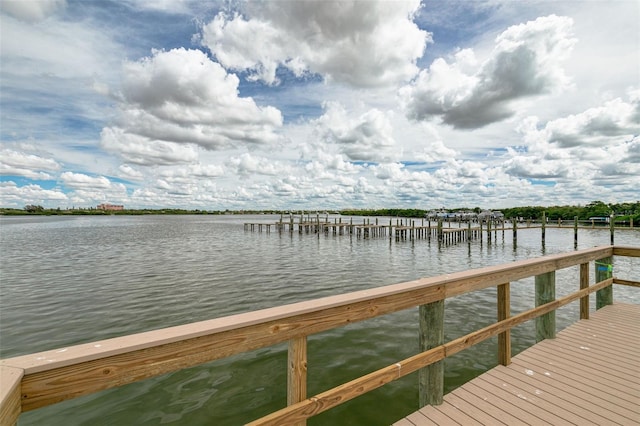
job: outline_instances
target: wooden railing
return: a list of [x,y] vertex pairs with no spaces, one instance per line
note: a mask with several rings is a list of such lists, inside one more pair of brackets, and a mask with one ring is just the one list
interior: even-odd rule
[[[536,317],[537,339],[553,337],[555,333],[555,309],[580,299],[580,318],[589,318],[588,295],[597,291],[597,308],[612,303],[612,283],[640,287],[640,282],[612,277],[610,265],[612,256],[640,257],[640,247],[601,246],[583,250],[444,275],[252,312],[38,353],[0,360],[0,425],[14,424],[21,413],[73,398],[190,367],[232,355],[289,341],[288,382],[288,406],[253,422],[252,424],[304,424],[306,419],[415,371],[419,370],[420,403],[441,403],[443,390],[443,359],[498,334],[499,359],[502,364],[509,364],[511,355],[510,328]],[[307,376],[307,337],[313,334],[417,306],[420,306],[421,336],[421,353],[309,398],[306,394]],[[495,286],[498,290],[498,322],[446,343],[443,337],[444,299]],[[510,282],[536,276],[536,307],[514,316],[510,315]],[[555,299],[555,271],[580,264],[579,290],[561,298]],[[589,286],[589,264],[595,260],[596,283]]]

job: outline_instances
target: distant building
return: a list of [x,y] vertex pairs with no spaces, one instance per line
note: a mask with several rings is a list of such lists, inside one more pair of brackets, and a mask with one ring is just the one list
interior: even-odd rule
[[113,211],[119,211],[124,210],[124,206],[122,205],[116,205],[103,203],[103,204],[96,205],[98,210]]
[[499,211],[495,211],[485,210],[478,214],[478,220],[482,222],[483,221],[488,221],[490,220],[499,221],[504,219],[504,214]]

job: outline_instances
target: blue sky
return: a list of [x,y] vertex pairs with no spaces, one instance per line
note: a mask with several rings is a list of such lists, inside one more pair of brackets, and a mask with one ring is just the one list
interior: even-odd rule
[[608,202],[638,201],[640,183],[640,5],[635,1],[563,1],[307,1],[266,1],[260,2],[168,0],[91,1],[57,0],[2,0],[0,6],[0,206],[21,208],[30,203],[54,208],[89,207],[106,202],[133,208],[254,209],[318,209],[404,207],[472,207],[495,208],[526,205],[584,204],[596,199]]

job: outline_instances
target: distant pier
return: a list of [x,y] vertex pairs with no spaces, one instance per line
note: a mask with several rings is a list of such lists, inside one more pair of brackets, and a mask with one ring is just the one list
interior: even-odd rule
[[[273,233],[274,232],[284,233],[349,235],[359,238],[378,238],[382,237],[399,240],[429,240],[433,239],[444,244],[453,244],[482,238],[482,231],[492,232],[503,231],[510,228],[505,228],[505,222],[496,223],[492,226],[487,224],[466,222],[457,222],[458,227],[453,227],[451,221],[446,228],[443,220],[434,221],[427,219],[395,218],[384,224],[378,219],[364,218],[355,223],[353,217],[347,218],[340,217],[329,220],[328,216],[299,215],[287,218],[281,217],[280,221],[268,223],[244,223],[245,231]],[[491,240],[490,234],[487,240]]]
[[549,223],[543,214],[541,221],[507,221],[503,219],[483,221],[454,221],[441,219],[391,218],[386,224],[376,217],[373,223],[371,218],[358,218],[359,222],[355,222],[353,217],[335,217],[330,220],[328,214],[322,215],[300,214],[287,217],[281,216],[279,221],[268,223],[244,223],[245,231],[272,233],[272,231],[282,233],[350,235],[359,238],[388,238],[397,240],[434,240],[441,244],[449,245],[486,239],[488,243],[498,239],[498,232],[501,231],[504,240],[505,230],[511,231],[514,244],[517,244],[517,233],[519,229],[541,229],[541,239],[544,246],[546,237],[546,228],[574,228],[574,245],[577,249],[578,237],[578,229],[608,228],[610,232],[610,242],[614,245],[614,229],[638,230],[631,221],[631,227],[614,227],[613,222],[598,225],[593,221],[578,221],[577,217],[572,221],[559,220],[555,223]]

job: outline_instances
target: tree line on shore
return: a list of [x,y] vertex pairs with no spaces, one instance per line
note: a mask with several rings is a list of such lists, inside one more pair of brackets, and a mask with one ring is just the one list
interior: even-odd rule
[[[594,201],[584,206],[532,206],[516,207],[500,209],[506,219],[521,218],[525,220],[540,220],[544,214],[549,221],[566,220],[573,220],[576,216],[580,220],[588,220],[593,217],[607,218],[613,215],[615,221],[628,221],[633,218],[634,223],[640,223],[640,202],[614,203],[607,204],[601,201]],[[409,209],[375,209],[371,210],[355,209],[353,210],[342,210],[340,214],[347,215],[378,216],[405,217],[424,217],[433,210]],[[483,210],[479,207],[448,209],[444,208],[439,211],[449,213],[457,213],[470,212],[478,214]]]
[[[582,206],[532,206],[516,207],[500,209],[506,219],[520,218],[526,220],[540,220],[544,214],[549,221],[566,220],[573,220],[576,216],[580,220],[588,220],[593,217],[609,217],[613,215],[616,222],[627,222],[632,218],[634,223],[640,223],[640,202],[610,203],[605,203],[601,201],[594,201]],[[302,211],[294,212],[279,210],[193,210],[174,208],[144,209],[103,210],[95,208],[51,209],[36,205],[27,205],[23,209],[7,208],[0,208],[0,215],[143,215],[147,214],[166,215],[209,214],[217,215],[232,214],[302,214]],[[378,216],[423,218],[434,210],[391,208],[381,209],[345,209],[329,213],[339,213],[346,216]],[[448,213],[457,213],[468,212],[479,213],[483,210],[479,207],[463,207],[451,209],[440,209],[440,211]]]

